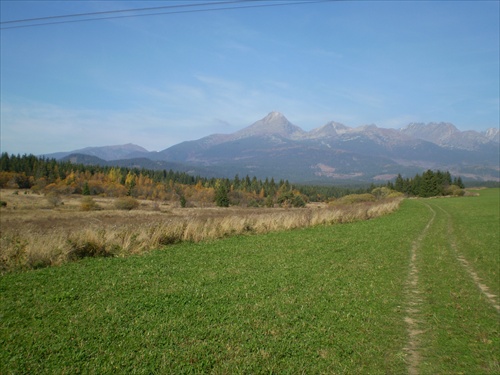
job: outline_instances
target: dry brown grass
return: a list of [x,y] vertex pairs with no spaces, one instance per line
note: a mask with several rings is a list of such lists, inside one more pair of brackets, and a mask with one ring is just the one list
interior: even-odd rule
[[89,256],[123,256],[143,253],[152,249],[183,241],[196,242],[221,238],[233,235],[279,231],[318,225],[326,225],[365,220],[393,212],[399,207],[400,199],[330,206],[319,204],[297,209],[265,208],[180,208],[176,205],[141,200],[138,210],[126,211],[115,209],[113,198],[93,198],[99,210],[81,210],[82,196],[62,197],[62,205],[54,207],[41,196],[6,190],[1,190],[0,198],[8,204],[0,210],[0,273],[12,270],[36,268],[59,264]]

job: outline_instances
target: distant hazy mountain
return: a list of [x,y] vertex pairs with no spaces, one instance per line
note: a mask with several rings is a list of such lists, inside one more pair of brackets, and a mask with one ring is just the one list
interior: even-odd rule
[[410,124],[402,129],[388,129],[370,125],[352,128],[334,121],[308,132],[289,122],[281,113],[271,112],[266,117],[232,134],[215,134],[193,141],[183,142],[156,153],[150,153],[138,146],[130,145],[82,149],[79,153],[97,156],[109,162],[118,163],[117,159],[134,159],[128,163],[156,169],[161,168],[162,162],[176,163],[183,168],[200,171],[202,175],[214,175],[232,177],[236,174],[255,176],[262,178],[271,177],[288,179],[295,182],[323,182],[344,180],[383,181],[391,179],[399,173],[410,176],[428,169],[443,169],[467,179],[499,181],[499,129],[490,129],[483,133],[472,131],[460,131],[450,123]]
[[459,131],[453,124],[447,123],[431,123],[427,124],[417,123],[412,123],[400,130],[402,133],[431,142],[443,147],[470,150],[476,150],[492,142],[497,144],[499,131],[492,128],[483,133],[481,133],[474,131]]
[[197,166],[160,160],[152,160],[148,158],[132,158],[128,159],[106,160],[90,155],[75,153],[73,153],[58,160],[69,161],[74,164],[93,165],[116,167],[135,168],[143,168],[153,170],[171,170],[179,172],[184,172],[194,176],[198,175],[208,177],[215,177],[220,178],[225,176],[218,171],[198,166]]
[[133,158],[141,156],[147,156],[149,153],[149,151],[140,146],[133,144],[129,143],[124,145],[105,146],[97,147],[88,147],[81,149],[65,152],[59,152],[51,154],[43,155],[50,158],[61,159],[71,154],[81,154],[94,156],[107,161],[112,160],[124,159]]

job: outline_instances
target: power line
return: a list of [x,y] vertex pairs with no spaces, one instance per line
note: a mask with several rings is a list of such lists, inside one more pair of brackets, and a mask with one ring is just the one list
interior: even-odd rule
[[238,3],[252,1],[263,1],[261,0],[232,0],[234,1],[226,0],[228,1],[211,2],[207,3],[176,5],[162,6],[158,7],[138,8],[118,10],[106,11],[94,12],[82,13],[78,13],[66,15],[60,15],[32,18],[23,19],[7,21],[0,22],[0,24],[6,24],[26,22],[39,21],[44,20],[65,18],[86,16],[108,14],[118,13],[146,11],[163,9],[178,8],[198,7],[216,5],[223,4]]
[[[49,25],[72,23],[93,21],[126,18],[163,15],[186,13],[191,13],[217,11],[240,9],[258,8],[284,6],[304,4],[308,4],[337,1],[344,1],[342,0],[290,0],[278,3],[268,4],[244,5],[235,5],[228,7],[207,8],[203,9],[173,10],[174,11],[129,15],[121,15],[105,17],[97,17],[72,20],[68,20],[47,22],[24,25],[9,26],[0,28],[2,30],[9,29],[33,27]],[[77,17],[92,15],[96,16],[104,14],[117,13],[152,10],[157,10],[169,8],[181,8],[207,6],[230,4],[241,4],[251,2],[262,2],[266,0],[237,0],[235,1],[226,1],[207,3],[194,4],[176,5],[160,7],[146,8],[129,9],[112,11],[98,12],[64,15],[25,19],[0,22],[0,24],[8,24],[62,18]]]

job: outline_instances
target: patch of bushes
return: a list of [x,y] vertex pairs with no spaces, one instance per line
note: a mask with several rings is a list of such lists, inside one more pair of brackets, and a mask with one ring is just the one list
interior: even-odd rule
[[7,202],[0,200],[0,207],[6,207],[7,206]]
[[405,195],[402,193],[394,190],[387,187],[380,187],[372,190],[371,193],[373,195],[378,199],[395,198],[402,197]]
[[92,197],[88,196],[84,196],[81,200],[80,207],[82,211],[91,211],[99,209],[99,207]]
[[180,235],[176,233],[168,233],[160,236],[159,236],[158,240],[158,244],[162,246],[164,246],[178,243],[182,242],[182,234],[184,233],[180,233]]
[[69,243],[72,249],[68,253],[68,260],[75,260],[82,259],[88,257],[111,257],[115,255],[107,249],[105,244],[99,244],[93,241],[86,241],[82,243],[78,243],[69,239]]
[[304,199],[299,195],[295,195],[292,202],[293,207],[305,207],[306,205],[306,203]]
[[444,192],[445,195],[460,196],[464,196],[465,194],[465,190],[461,189],[459,186],[455,185],[451,185],[447,187]]
[[366,202],[372,202],[376,200],[376,198],[374,195],[367,193],[363,194],[353,194],[347,195],[338,200],[345,204],[350,204]]
[[139,206],[139,202],[134,198],[129,196],[130,197],[125,197],[117,198],[114,203],[115,207],[116,208],[122,210],[131,210],[136,208]]
[[307,198],[306,196],[301,194],[297,191],[295,192],[291,190],[289,191],[283,191],[278,194],[277,203],[282,207],[305,207],[307,202]]
[[254,199],[250,200],[247,204],[247,208],[248,207],[258,208],[259,207],[259,203]]
[[269,208],[275,207],[274,206],[274,201],[272,196],[270,195],[269,194],[266,198],[265,202],[265,206]]
[[47,193],[45,197],[48,203],[53,207],[57,207],[57,206],[62,204],[62,200],[60,195],[56,192],[54,191]]
[[185,208],[187,203],[187,202],[186,198],[182,195],[180,197],[180,202],[181,208]]

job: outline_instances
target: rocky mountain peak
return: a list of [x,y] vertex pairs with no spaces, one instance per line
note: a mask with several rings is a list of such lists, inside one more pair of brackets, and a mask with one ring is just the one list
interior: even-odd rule
[[349,132],[353,128],[350,128],[340,123],[334,122],[332,121],[321,127],[311,130],[308,134],[308,138],[333,137]]
[[301,136],[305,133],[301,128],[290,123],[286,117],[279,112],[275,111],[271,112],[265,117],[246,128],[243,129],[235,134],[239,137],[245,137],[262,135],[275,136],[280,136],[289,139],[294,139]]
[[275,111],[273,111],[271,112],[260,121],[263,121],[265,123],[287,123],[289,122],[286,118],[282,113]]

